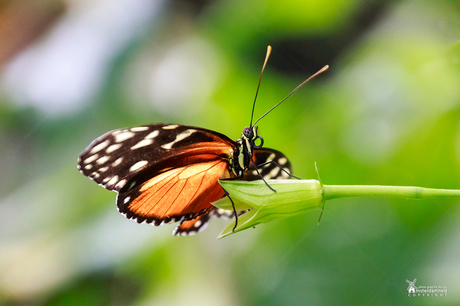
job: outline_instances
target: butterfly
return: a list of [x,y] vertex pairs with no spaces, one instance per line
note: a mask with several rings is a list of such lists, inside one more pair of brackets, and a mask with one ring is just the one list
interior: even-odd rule
[[[236,217],[245,212],[228,211],[215,208],[212,203],[227,195],[219,183],[219,179],[235,179],[246,180],[290,178],[292,170],[291,164],[285,155],[279,151],[263,147],[263,138],[258,135],[257,122],[285,100],[298,88],[321,71],[321,70],[297,87],[284,99],[267,112],[253,124],[251,114],[251,124],[244,129],[240,138],[235,141],[220,133],[199,127],[171,124],[152,124],[111,131],[94,140],[78,158],[78,168],[80,172],[108,190],[117,192],[117,206],[119,211],[129,219],[134,219],[139,223],[149,223],[156,226],[181,221],[172,234],[177,235],[190,235],[204,229],[211,217]],[[256,99],[263,72],[271,50],[269,45],[256,92]],[[253,114],[255,105],[254,99]]]

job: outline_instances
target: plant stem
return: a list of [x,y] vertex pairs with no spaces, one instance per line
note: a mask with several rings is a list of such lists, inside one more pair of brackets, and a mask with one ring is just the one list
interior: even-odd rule
[[347,197],[362,197],[377,196],[381,197],[404,198],[420,199],[425,198],[444,198],[451,197],[453,198],[460,197],[460,190],[446,189],[439,189],[418,187],[406,186],[390,186],[368,185],[323,185],[324,200]]

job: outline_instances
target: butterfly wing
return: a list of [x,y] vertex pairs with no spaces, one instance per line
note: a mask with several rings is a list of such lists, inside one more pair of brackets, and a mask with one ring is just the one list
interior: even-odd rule
[[82,173],[107,189],[118,192],[117,205],[120,212],[140,223],[145,222],[157,225],[182,219],[189,220],[210,211],[213,207],[210,203],[219,199],[224,195],[224,191],[218,183],[218,179],[232,177],[228,170],[228,161],[236,144],[226,136],[209,130],[188,126],[159,124],[111,131],[93,141],[79,157],[78,167]]
[[227,162],[220,160],[214,160],[207,162],[202,162],[168,170],[142,183],[131,188],[122,189],[119,193],[117,199],[117,205],[120,212],[124,214],[130,219],[136,219],[138,223],[147,222],[158,226],[163,223],[176,222],[182,219],[187,220],[194,219],[200,215],[210,211],[213,207],[211,203],[223,197],[225,192],[218,182],[220,178],[230,177],[227,167]]
[[231,151],[236,144],[223,134],[204,129],[189,126],[160,124],[154,124],[125,129],[114,130],[103,135],[92,142],[80,156],[78,160],[78,167],[83,174],[107,189],[118,192],[129,182],[138,185],[168,169],[181,167],[186,165],[220,159],[228,159]]
[[[212,217],[222,218],[229,219],[234,217],[234,212],[232,211],[221,209],[216,207],[212,207],[212,209],[205,213],[192,220],[183,220],[176,228],[173,233],[173,235],[193,235],[200,232],[206,228],[209,221]],[[247,211],[238,211],[238,217]]]
[[[279,151],[267,148],[262,148],[253,150],[253,160],[255,165],[262,165],[258,168],[259,174],[253,166],[245,173],[243,180],[250,181],[260,179],[260,174],[266,179],[287,179],[292,171],[291,164],[285,155]],[[173,233],[175,235],[192,235],[202,230],[207,226],[207,222],[213,217],[219,217],[230,218],[234,217],[234,213],[231,211],[223,210],[213,206],[208,212],[192,220],[183,220]],[[243,211],[239,215],[244,213]]]
[[254,163],[257,167],[257,171],[253,166],[245,173],[244,180],[250,181],[260,179],[261,175],[265,180],[272,179],[288,179],[292,171],[292,167],[290,162],[285,155],[281,152],[273,149],[267,148],[263,148],[259,149],[255,149],[253,152],[253,159]]

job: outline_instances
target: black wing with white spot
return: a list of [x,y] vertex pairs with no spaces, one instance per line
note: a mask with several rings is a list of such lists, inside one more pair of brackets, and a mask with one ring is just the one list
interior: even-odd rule
[[256,171],[253,166],[248,170],[243,179],[249,181],[261,179],[261,175],[265,180],[272,179],[288,179],[292,173],[292,167],[290,162],[285,155],[281,152],[273,149],[265,148],[255,149],[253,152],[253,157],[254,163],[257,167]]
[[207,149],[220,144],[221,155],[229,155],[232,148],[236,146],[235,142],[224,135],[210,130],[189,126],[165,124],[154,124],[125,129],[119,129],[111,131],[101,136],[92,142],[80,156],[78,160],[78,167],[81,172],[108,190],[119,191],[129,182],[139,184],[169,169],[212,159],[212,156],[206,156]]

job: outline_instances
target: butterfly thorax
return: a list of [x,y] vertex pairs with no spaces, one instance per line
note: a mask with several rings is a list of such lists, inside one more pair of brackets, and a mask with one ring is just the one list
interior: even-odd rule
[[[250,168],[250,164],[252,159],[253,148],[259,148],[262,146],[263,142],[262,138],[257,135],[257,127],[246,127],[243,131],[241,138],[237,139],[236,142],[238,145],[237,149],[233,153],[233,157],[230,161],[231,168],[234,174],[238,177],[242,177],[246,171]],[[259,147],[255,145],[255,139],[261,139],[261,143]]]

